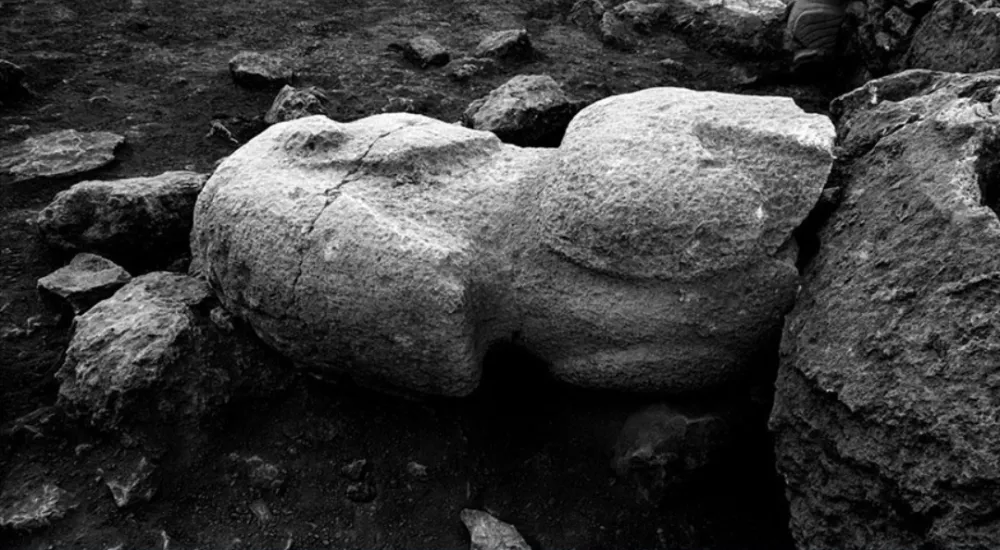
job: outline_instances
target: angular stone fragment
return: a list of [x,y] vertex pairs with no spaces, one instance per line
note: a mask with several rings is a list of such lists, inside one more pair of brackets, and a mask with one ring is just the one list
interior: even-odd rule
[[267,124],[272,124],[319,114],[326,115],[325,105],[328,100],[325,94],[320,90],[314,87],[306,88],[296,88],[286,85],[280,90],[270,108],[263,118]]
[[1000,256],[1000,159],[1000,114],[990,106],[1000,94],[1000,71],[969,75],[910,71],[873,81],[833,102],[832,110],[837,120],[843,198],[819,229],[817,254],[806,268],[802,291],[786,321],[771,427],[775,437],[777,463],[790,502],[792,534],[800,548],[988,548],[1000,546],[997,496],[1000,492],[1000,412],[997,367],[1000,357],[1000,316],[996,307]]
[[432,37],[423,35],[412,38],[403,44],[391,44],[390,48],[400,51],[406,59],[423,68],[434,66],[443,66],[448,64],[450,60],[450,55],[447,49]]
[[231,58],[229,62],[230,73],[235,83],[248,88],[258,89],[281,86],[290,84],[294,75],[293,68],[286,60],[278,56],[249,51],[244,51]]
[[584,105],[580,102],[571,100],[565,93],[560,85],[547,75],[518,75],[484,97],[471,103],[463,115],[465,125],[475,129],[493,132],[503,141],[523,146],[553,145],[558,143],[571,119]]
[[56,195],[56,199],[38,214],[37,226],[42,237],[49,245],[61,250],[94,252],[127,266],[166,265],[176,257],[187,254],[194,204],[207,176],[191,172],[165,172],[155,177],[130,178],[122,180],[82,182]]
[[523,61],[530,60],[535,53],[526,29],[511,29],[492,33],[483,39],[475,49],[474,56],[492,58],[504,61]]
[[461,512],[460,517],[470,534],[471,539],[470,550],[531,550],[529,545],[512,525],[502,522],[486,512],[470,509],[465,509]]
[[131,275],[118,265],[102,257],[87,253],[83,253],[75,256],[68,265],[38,280],[38,289],[55,296],[67,303],[75,314],[79,315],[98,302],[109,297],[131,280]]
[[[973,3],[966,0],[940,0],[934,3],[931,12],[924,16],[914,34],[905,58],[905,67],[970,73],[1000,68],[1000,25],[1000,8],[980,9]],[[893,13],[890,9],[887,17]]]
[[129,462],[125,463],[120,470],[106,477],[105,482],[111,493],[117,507],[123,508],[151,501],[158,490],[158,480],[156,476],[156,468],[145,456],[141,456]]
[[46,177],[63,177],[91,171],[102,167],[114,161],[116,148],[124,142],[125,138],[119,135],[107,132],[78,132],[74,130],[62,130],[40,136],[29,138],[19,144],[0,149],[0,172],[12,175],[15,182],[26,181]]

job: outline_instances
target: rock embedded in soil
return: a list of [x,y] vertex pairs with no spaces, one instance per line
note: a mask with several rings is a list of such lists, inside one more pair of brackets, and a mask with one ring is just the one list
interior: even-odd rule
[[496,59],[502,61],[530,61],[534,55],[534,49],[526,29],[511,29],[492,33],[483,39],[477,46],[474,52],[474,57],[483,57]]
[[447,66],[446,73],[449,78],[457,82],[464,82],[474,77],[487,77],[492,76],[500,72],[501,68],[495,59],[487,58],[464,57],[451,61]]
[[598,29],[602,43],[608,46],[619,50],[628,52],[636,49],[640,43],[640,39],[623,18],[611,11],[605,11],[601,17]]
[[188,236],[191,229],[194,206],[198,195],[207,179],[206,175],[190,172],[165,172],[159,176],[107,181],[88,181],[79,183],[60,193],[37,217],[37,228],[44,241],[56,249],[76,252],[85,251],[102,255],[126,266],[164,266],[179,256],[188,255]]
[[359,459],[353,461],[341,468],[341,475],[350,480],[355,481],[361,481],[365,476],[368,463],[367,459]]
[[478,387],[486,347],[514,335],[561,379],[582,386],[623,390],[684,392],[740,381],[756,369],[755,354],[771,348],[798,289],[794,231],[818,200],[832,163],[833,127],[825,116],[804,114],[789,98],[741,96],[662,87],[603,100],[579,112],[558,149],[522,148],[501,143],[494,135],[415,115],[386,113],[345,124],[314,116],[272,127],[227,158],[199,196],[192,239],[192,271],[210,280],[225,308],[249,322],[266,342],[300,366],[334,375],[347,375],[368,386],[461,397]]
[[126,141],[122,136],[107,132],[78,132],[74,130],[63,130],[29,138],[20,143],[0,149],[0,174],[11,175],[16,183],[41,178],[64,177],[89,172],[107,165],[115,160],[115,150]]
[[326,115],[326,104],[329,100],[322,91],[314,87],[304,88],[295,88],[285,85],[279,92],[264,118],[266,124],[272,124],[319,114]]
[[450,54],[447,49],[432,37],[423,35],[412,38],[402,44],[391,44],[389,48],[399,51],[403,54],[404,58],[422,68],[445,66],[450,62]]
[[1000,317],[996,308],[997,276],[1000,271],[1000,222],[997,217],[1000,114],[991,107],[1000,88],[1000,72],[961,74],[909,71],[871,82],[833,101],[842,165],[837,169],[844,192],[839,205],[819,228],[817,254],[806,267],[802,291],[786,321],[771,426],[775,439],[777,467],[784,479],[790,505],[792,534],[800,548],[987,548],[1000,546],[996,512],[1000,483],[1000,404],[997,400],[997,351],[1000,347]]
[[209,318],[214,300],[209,285],[188,276],[164,272],[153,272],[134,279],[111,297],[99,303],[75,320],[73,333],[62,365],[56,376],[60,383],[58,405],[68,413],[104,431],[119,430],[156,440],[170,440],[176,430],[181,434],[193,434],[200,422],[232,400],[281,389],[280,377],[276,360],[241,333],[218,330]]
[[459,516],[468,530],[471,538],[470,550],[532,550],[514,526],[501,521],[486,512],[470,509],[463,509]]
[[571,119],[583,106],[582,102],[571,100],[556,81],[547,75],[518,75],[492,91],[486,96],[471,103],[463,115],[465,125],[475,129],[493,132],[503,141],[523,146],[557,145]]
[[105,482],[111,493],[117,507],[124,508],[151,501],[158,491],[159,485],[156,468],[144,455],[124,463],[115,473],[106,476]]
[[290,84],[294,76],[294,71],[290,63],[282,57],[274,55],[248,51],[244,51],[231,58],[229,62],[230,73],[235,83],[246,88],[261,89],[281,86]]
[[56,485],[51,483],[14,485],[12,479],[8,480],[4,491],[0,495],[0,530],[7,529],[22,531],[29,531],[48,526],[53,522],[64,517],[75,505],[70,494]]
[[713,466],[722,464],[730,453],[737,450],[737,420],[730,411],[701,411],[697,413],[687,412],[666,404],[654,404],[630,415],[620,432],[615,445],[612,466],[618,476],[636,483],[640,492],[647,500],[656,501],[669,489],[704,473]]
[[82,253],[75,256],[69,264],[40,279],[37,284],[39,291],[55,297],[67,303],[75,315],[79,315],[100,301],[109,297],[131,280],[131,275],[124,269],[111,261],[99,256],[87,253]]

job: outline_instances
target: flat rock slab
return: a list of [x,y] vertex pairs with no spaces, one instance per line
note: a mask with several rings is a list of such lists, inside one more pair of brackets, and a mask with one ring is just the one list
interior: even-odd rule
[[98,302],[109,297],[131,280],[131,275],[124,269],[113,262],[97,255],[86,253],[75,255],[69,264],[38,280],[38,289],[62,299],[69,304],[75,314],[83,313]]
[[0,173],[11,174],[16,182],[46,177],[63,177],[88,172],[102,167],[114,161],[116,148],[126,141],[123,136],[107,132],[78,132],[74,130],[63,130],[27,139],[23,142],[0,150]]

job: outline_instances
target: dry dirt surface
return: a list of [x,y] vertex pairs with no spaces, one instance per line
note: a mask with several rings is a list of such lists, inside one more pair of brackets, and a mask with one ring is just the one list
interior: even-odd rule
[[[762,410],[756,442],[724,468],[651,504],[614,478],[609,463],[615,435],[627,414],[641,405],[635,397],[587,393],[563,388],[526,370],[532,359],[508,350],[491,355],[483,389],[464,401],[412,401],[372,393],[347,384],[324,384],[304,375],[270,400],[230,411],[193,457],[159,456],[161,488],[150,503],[119,511],[101,476],[131,459],[121,443],[81,428],[58,426],[0,434],[0,490],[13,491],[23,483],[53,482],[72,494],[73,509],[50,527],[28,533],[0,530],[0,548],[461,548],[469,544],[458,515],[465,506],[484,509],[517,526],[534,548],[788,548],[787,518],[765,431],[766,405]],[[109,131],[127,136],[116,163],[81,177],[15,183],[0,175],[0,427],[56,401],[54,374],[69,336],[69,321],[46,309],[36,294],[36,281],[67,261],[42,247],[29,220],[60,191],[79,181],[153,175],[169,170],[211,171],[214,164],[264,128],[263,117],[277,90],[248,90],[233,85],[227,61],[242,49],[279,54],[295,62],[297,84],[326,90],[331,118],[347,121],[405,106],[412,111],[456,122],[467,105],[516,74],[549,74],[574,97],[591,101],[614,94],[665,85],[750,93],[792,95],[808,110],[823,110],[835,89],[785,78],[782,61],[739,59],[668,30],[656,30],[636,52],[606,48],[594,33],[566,21],[571,4],[561,0],[87,0],[0,0],[0,56],[25,68],[32,98],[0,108],[0,148],[54,130]],[[447,78],[445,68],[417,68],[387,46],[422,33],[435,37],[457,57],[468,54],[491,31],[526,27],[539,54],[532,61],[460,83]],[[287,473],[278,490],[252,488],[229,456],[259,456]],[[368,459],[367,472],[360,482],[340,470],[357,459]],[[232,132],[232,138],[210,130],[214,120]],[[670,58],[689,68],[678,73]]]

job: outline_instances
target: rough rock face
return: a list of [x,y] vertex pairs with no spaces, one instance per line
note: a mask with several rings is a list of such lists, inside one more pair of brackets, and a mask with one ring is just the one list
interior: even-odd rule
[[1000,178],[1000,72],[965,75],[910,71],[871,82],[835,101],[844,200],[819,231],[819,251],[806,270],[806,280],[793,312],[787,318],[771,428],[775,434],[778,468],[786,480],[793,534],[800,548],[986,548],[1000,546],[1000,408],[996,367],[1000,359],[1000,320],[996,306],[1000,253],[1000,223],[997,218]]
[[497,519],[488,513],[471,509],[464,509],[459,516],[469,531],[471,539],[470,550],[531,550],[528,544],[513,526]]
[[0,172],[12,175],[15,182],[31,180],[46,177],[63,177],[91,171],[111,163],[115,158],[115,149],[126,140],[122,136],[107,132],[78,132],[74,130],[62,130],[40,136],[29,138],[19,144],[0,149]]
[[82,313],[100,301],[109,297],[131,280],[131,275],[121,267],[102,257],[86,253],[75,255],[69,264],[38,280],[38,289],[65,301],[76,315]]
[[313,87],[299,89],[286,85],[280,90],[270,108],[263,118],[268,125],[318,114],[326,114],[325,104],[328,100],[323,92]]
[[514,336],[550,363],[556,376],[581,385],[638,390],[682,391],[731,381],[745,375],[752,355],[774,335],[794,298],[797,282],[791,234],[816,202],[831,165],[832,127],[826,117],[803,114],[789,99],[735,96],[662,88],[604,100],[583,110],[571,124],[560,150],[531,149],[502,144],[494,135],[407,114],[379,115],[344,125],[316,116],[274,126],[226,159],[200,194],[192,233],[193,271],[207,277],[228,309],[249,321],[264,339],[298,364],[426,393],[465,395],[477,386],[485,346]]
[[518,75],[492,91],[486,96],[471,103],[463,115],[465,125],[475,129],[493,132],[503,141],[523,146],[557,145],[571,119],[583,107],[581,103],[570,99],[559,84],[548,75]]
[[35,486],[9,487],[0,496],[0,529],[7,528],[17,530],[29,531],[50,525],[54,521],[64,517],[75,505],[70,494],[53,483],[43,483]]
[[212,320],[213,296],[205,283],[183,275],[163,272],[154,272],[134,279],[110,298],[101,302],[76,319],[72,338],[57,376],[60,381],[59,404],[72,415],[83,418],[102,430],[116,428],[147,430],[158,436],[164,425],[179,426],[198,421],[239,393],[245,368],[258,380],[271,377],[269,359],[252,347],[254,343],[231,337],[232,327],[218,327]]
[[162,266],[177,256],[186,255],[195,201],[208,176],[191,172],[178,171],[165,173],[154,177],[133,178],[114,181],[88,181],[77,184],[57,195],[53,202],[39,213],[37,223],[40,234],[49,245],[62,250],[94,252],[127,266],[144,265]]
[[869,73],[878,76],[888,73],[913,68],[960,72],[974,72],[1000,68],[1000,47],[995,38],[1000,32],[1000,7],[990,0],[859,0],[849,4],[849,14],[845,36],[849,37],[847,47],[848,55],[855,54]]
[[474,57],[484,57],[507,61],[529,61],[534,54],[534,50],[529,36],[526,29],[512,29],[493,33],[484,38],[477,46],[474,53]]
[[256,52],[245,51],[239,53],[229,61],[229,68],[231,76],[236,84],[249,88],[261,88],[276,87],[290,84],[294,75],[293,69],[286,60],[278,56]]
[[390,44],[390,49],[396,50],[402,53],[405,58],[421,68],[425,68],[435,66],[443,66],[448,64],[450,57],[448,50],[432,37],[428,36],[418,36],[410,39],[402,44]]

